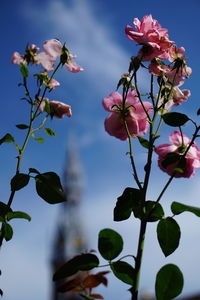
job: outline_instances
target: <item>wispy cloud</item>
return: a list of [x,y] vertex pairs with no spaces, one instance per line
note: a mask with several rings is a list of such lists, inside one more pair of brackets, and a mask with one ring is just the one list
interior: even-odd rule
[[[107,22],[104,23],[98,19],[98,13],[96,8],[95,10],[94,2],[87,0],[78,0],[70,2],[71,1],[49,1],[47,6],[41,10],[41,6],[26,6],[26,11],[24,15],[30,20],[34,21],[34,27],[36,26],[46,34],[50,38],[57,37],[66,42],[70,50],[78,55],[78,61],[84,66],[86,76],[88,76],[91,81],[92,89],[102,88],[102,83],[105,87],[105,83],[110,88],[115,87],[120,76],[127,71],[130,55],[126,49],[117,41],[118,36],[118,32],[114,31],[111,24]],[[143,77],[143,82],[147,81],[145,77]],[[37,18],[37,24],[35,21]]]

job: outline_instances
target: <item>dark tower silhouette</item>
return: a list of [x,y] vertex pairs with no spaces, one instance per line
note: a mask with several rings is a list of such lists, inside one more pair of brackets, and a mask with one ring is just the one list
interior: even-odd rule
[[[78,155],[74,139],[71,138],[67,152],[62,181],[65,192],[66,193],[67,201],[61,204],[59,210],[58,221],[56,225],[56,229],[52,252],[51,265],[53,273],[70,258],[86,249],[86,245],[82,229],[83,228],[80,219],[80,203],[82,196],[83,189],[82,172]],[[53,285],[52,295],[51,300],[77,300],[82,299],[77,294],[73,293],[57,293],[56,289],[56,285]]]

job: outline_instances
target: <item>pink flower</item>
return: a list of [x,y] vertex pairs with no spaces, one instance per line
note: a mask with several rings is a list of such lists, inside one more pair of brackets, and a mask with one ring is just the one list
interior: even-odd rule
[[[192,177],[195,173],[195,168],[200,168],[200,150],[194,142],[185,156],[185,159],[180,159],[186,150],[190,143],[190,139],[187,136],[183,135],[183,137],[179,131],[174,131],[169,138],[171,144],[163,144],[155,147],[155,151],[159,156],[158,160],[158,164],[161,169],[162,170],[171,176],[172,174],[175,177],[184,177],[188,178]],[[177,167],[180,170],[176,170]]]
[[70,60],[66,63],[65,64],[65,65],[68,71],[75,73],[79,72],[84,70],[82,67],[75,62],[71,60]]
[[[105,129],[110,135],[125,141],[128,137],[125,127],[124,120],[126,121],[129,131],[132,136],[143,136],[147,132],[149,125],[147,115],[143,108],[142,104],[137,101],[139,101],[135,90],[133,90],[128,92],[125,104],[125,108],[123,108],[123,97],[117,92],[113,92],[107,97],[103,99],[103,105],[105,109],[111,113],[106,119],[104,125],[105,125]],[[152,104],[148,102],[143,102],[144,107],[149,115],[152,111]]]
[[66,104],[62,102],[56,101],[50,101],[46,98],[41,99],[43,100],[39,99],[36,104],[38,107],[39,105],[39,109],[42,113],[46,111],[45,110],[46,103],[49,104],[50,108],[50,113],[51,117],[56,117],[59,119],[63,119],[61,118],[65,115],[69,117],[73,116],[72,115],[71,106]]
[[18,52],[14,52],[11,58],[11,62],[14,64],[19,64],[17,65],[21,64],[19,63],[26,64],[26,62],[22,55],[21,56]]
[[72,115],[71,106],[63,103],[62,102],[54,101],[49,101],[51,109],[51,115],[57,117],[59,119],[63,119],[61,118],[65,115],[69,117],[73,116]]
[[185,77],[189,77],[192,72],[191,68],[187,66],[183,67],[185,68],[180,68],[177,72],[177,69],[173,69],[173,66],[170,66],[163,63],[159,61],[153,61],[149,66],[149,71],[152,75],[161,76],[165,76],[172,85],[173,82],[173,86],[179,86],[183,85],[184,81],[185,81]]
[[176,59],[180,59],[184,61],[186,60],[186,57],[184,55],[185,50],[184,47],[180,47],[179,49],[176,45],[173,45],[169,50],[169,60],[170,62],[174,62]]
[[177,106],[181,104],[186,101],[187,101],[188,97],[192,96],[191,95],[191,94],[190,90],[185,89],[181,90],[177,87],[174,87],[173,89],[172,96],[174,104],[175,105]]
[[[190,90],[185,89],[181,90],[177,87],[174,87],[172,91],[172,93],[171,97],[167,102],[165,98],[160,98],[159,101],[158,105],[160,113],[163,114],[169,111],[173,106],[177,106],[182,104],[183,102],[187,101],[188,97],[190,97],[191,93]],[[168,89],[170,94],[170,92],[171,88],[169,87]]]
[[153,19],[151,15],[147,15],[142,18],[141,23],[138,18],[135,18],[133,22],[136,30],[134,30],[131,26],[127,25],[125,29],[125,32],[128,38],[132,41],[134,41],[143,46],[138,55],[140,56],[143,61],[147,61],[151,60],[156,57],[162,58],[163,59],[167,59],[169,56],[168,52],[170,48],[174,42],[168,39],[168,30],[161,27],[157,20]]
[[51,79],[49,83],[49,87],[52,89],[54,89],[59,86],[60,86],[60,84],[57,80],[53,79]]
[[61,55],[63,46],[61,42],[59,40],[55,39],[52,39],[45,41],[43,45],[43,48],[46,54],[53,58],[54,60]]

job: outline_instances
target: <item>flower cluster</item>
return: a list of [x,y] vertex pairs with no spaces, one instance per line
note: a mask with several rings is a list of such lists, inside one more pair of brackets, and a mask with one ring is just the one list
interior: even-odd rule
[[[41,87],[45,85],[45,91],[47,89],[51,90],[61,85],[53,76],[60,65],[65,66],[68,71],[75,73],[85,70],[80,66],[72,59],[76,57],[66,48],[65,44],[63,45],[59,40],[55,39],[51,39],[44,42],[42,47],[43,51],[39,52],[40,48],[33,44],[27,46],[23,55],[17,52],[14,52],[11,58],[12,63],[20,65],[22,67],[27,68],[29,64],[42,66],[42,71],[34,75],[39,82],[39,92],[41,91]],[[37,93],[34,103],[38,108],[42,112],[47,112],[52,117],[56,117],[61,120],[64,115],[69,117],[72,115],[71,106],[62,102],[54,101],[50,101],[43,96],[42,99]],[[55,69],[55,62],[59,56],[60,60],[57,67]],[[52,76],[47,73],[51,71],[53,71]]]
[[[117,87],[123,86],[123,91],[122,95],[117,92],[113,92],[107,97],[103,99],[103,105],[104,109],[110,112],[105,121],[105,129],[110,135],[122,140],[132,137],[140,137],[146,134],[151,123],[155,123],[156,115],[163,115],[176,106],[178,106],[187,101],[191,94],[190,90],[180,88],[192,72],[191,68],[187,66],[186,62],[185,49],[182,47],[178,48],[173,41],[169,40],[168,30],[164,28],[150,15],[145,15],[141,21],[136,17],[133,21],[134,27],[127,25],[125,29],[125,33],[128,39],[135,42],[141,46],[136,56],[132,57],[128,72],[122,76]],[[195,143],[191,144],[189,139],[180,132],[176,131],[170,136],[171,145],[166,144],[155,147],[155,152],[159,155],[158,163],[159,167],[165,172],[176,177],[190,177],[194,174],[195,168],[199,168],[200,164],[199,150]],[[154,83],[154,76],[158,83],[158,93],[154,96],[152,84],[150,93],[146,94],[148,97],[148,101],[143,101],[143,96],[139,91],[137,84],[136,73],[141,66],[147,68],[151,76]],[[159,124],[155,136],[159,132],[160,126]]]
[[76,56],[73,55],[59,40],[55,39],[51,39],[46,41],[45,41],[43,45],[43,51],[39,52],[38,53],[39,48],[35,45],[33,44],[27,47],[26,49],[26,53],[23,55],[19,54],[18,52],[14,52],[11,59],[12,63],[17,64],[27,64],[31,63],[36,65],[41,64],[45,71],[52,71],[57,57],[60,57],[61,63],[65,66],[68,71],[75,73],[83,70],[84,69],[75,62],[73,60]]

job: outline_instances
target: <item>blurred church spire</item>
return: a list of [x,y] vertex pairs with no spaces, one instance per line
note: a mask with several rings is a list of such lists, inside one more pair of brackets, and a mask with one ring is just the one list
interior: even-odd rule
[[[67,152],[66,153],[66,157],[64,165],[62,181],[63,187],[66,193],[67,201],[60,204],[57,224],[55,226],[55,234],[53,246],[52,251],[51,264],[52,270],[52,274],[63,264],[70,258],[86,249],[86,243],[80,216],[80,203],[82,199],[83,189],[84,186],[83,181],[83,173],[79,159],[75,137],[71,135],[69,139]],[[73,293],[64,293],[64,294],[56,292],[56,284],[53,288],[51,300],[78,300],[82,298]]]

